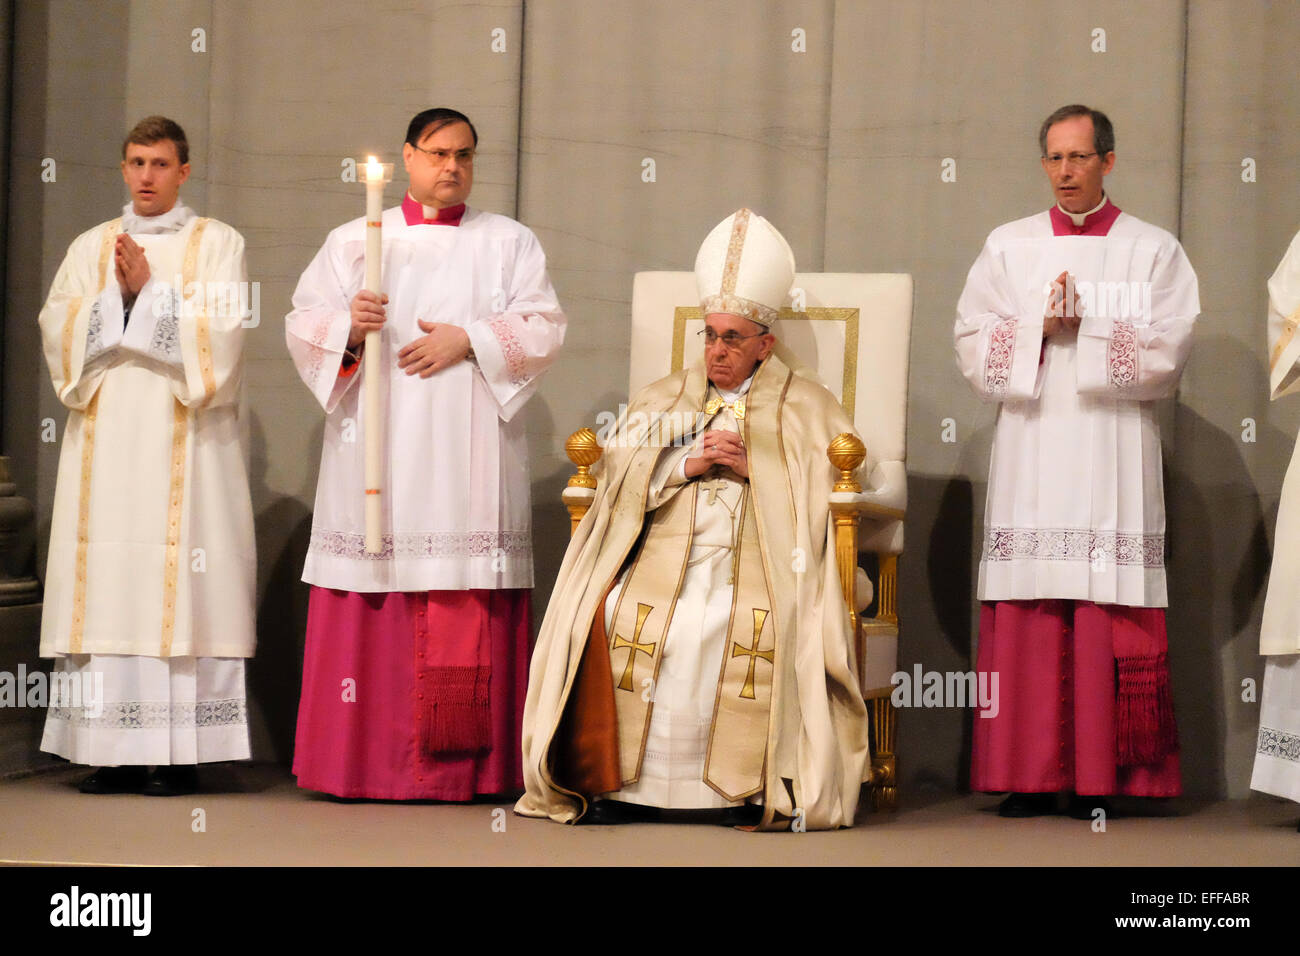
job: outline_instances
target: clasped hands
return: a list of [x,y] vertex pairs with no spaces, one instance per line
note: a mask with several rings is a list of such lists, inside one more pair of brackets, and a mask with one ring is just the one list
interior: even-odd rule
[[723,430],[711,430],[704,433],[699,439],[697,452],[688,456],[685,463],[684,472],[687,478],[693,478],[702,474],[715,464],[727,467],[746,480],[749,476],[746,450],[739,433]]
[[124,303],[127,307],[136,299],[151,275],[151,271],[143,249],[128,234],[123,233],[116,235],[114,260],[115,274]]
[[[1067,271],[1063,271],[1051,284],[1043,324],[1043,338],[1060,333],[1077,331],[1083,318],[1081,300],[1075,288],[1075,280]],[[1067,295],[1072,295],[1072,303],[1067,308]]]
[[[417,375],[426,378],[465,359],[470,351],[470,341],[464,329],[457,326],[417,320],[420,329],[426,334],[415,339],[399,350],[397,365],[408,375]],[[349,348],[354,348],[363,342],[367,333],[380,331],[386,320],[384,305],[389,301],[387,296],[363,290],[354,297],[350,304],[351,327],[347,343]]]

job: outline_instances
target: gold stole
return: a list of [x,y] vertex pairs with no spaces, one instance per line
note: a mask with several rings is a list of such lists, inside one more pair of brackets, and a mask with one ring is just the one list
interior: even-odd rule
[[748,488],[745,493],[737,570],[728,635],[714,708],[712,729],[704,771],[705,782],[724,797],[733,801],[762,791],[772,694],[776,641],[769,594],[761,553],[753,497]]
[[[614,611],[609,658],[617,717],[620,775],[624,787],[639,779],[652,708],[653,692],[674,607],[682,584],[691,545],[697,484],[693,482],[653,512],[649,528],[626,579]],[[596,614],[605,614],[603,606],[597,606]]]
[[[620,773],[624,787],[636,782],[640,776],[653,706],[653,691],[691,548],[697,495],[703,493],[697,480],[657,509],[622,589],[612,619],[610,661],[618,726]],[[728,800],[738,800],[762,790],[774,666],[775,637],[752,497],[747,486],[743,497],[739,553],[732,558],[737,569],[727,640],[717,687],[704,781]]]

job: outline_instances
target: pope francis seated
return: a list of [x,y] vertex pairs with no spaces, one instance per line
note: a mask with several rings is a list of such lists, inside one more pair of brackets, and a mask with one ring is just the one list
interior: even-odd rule
[[861,784],[870,774],[867,715],[856,676],[850,616],[838,583],[828,497],[836,476],[824,452],[833,437],[854,428],[834,396],[782,351],[770,328],[788,298],[795,272],[794,254],[781,234],[763,218],[743,208],[713,229],[699,250],[695,269],[705,325],[704,362],[663,378],[637,393],[606,439],[596,497],[569,544],[532,659],[522,735],[526,791],[515,812],[560,821],[605,824],[659,820],[664,809],[708,811],[698,817],[765,830],[822,829],[853,825]]

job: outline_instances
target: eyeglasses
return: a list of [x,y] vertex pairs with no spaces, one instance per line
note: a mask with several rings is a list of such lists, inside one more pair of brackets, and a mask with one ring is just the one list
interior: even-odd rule
[[453,155],[458,165],[472,165],[475,155],[475,149],[448,150],[442,149],[426,149],[417,145],[412,144],[413,148],[429,156],[432,163],[438,166],[445,165]]
[[729,350],[734,350],[740,347],[740,343],[744,340],[769,334],[765,332],[756,333],[749,335],[741,335],[731,330],[720,336],[713,329],[705,328],[696,334],[703,336],[706,349],[719,341]]
[[1084,166],[1090,159],[1099,155],[1096,151],[1087,153],[1074,152],[1067,155],[1056,153],[1044,156],[1043,158],[1047,165],[1052,168],[1059,168],[1063,162],[1068,161],[1071,166]]

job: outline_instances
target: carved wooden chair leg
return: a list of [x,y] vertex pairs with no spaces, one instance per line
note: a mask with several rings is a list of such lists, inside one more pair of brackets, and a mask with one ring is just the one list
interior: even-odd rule
[[872,740],[872,755],[873,777],[871,788],[871,800],[873,809],[880,811],[891,811],[897,809],[897,772],[895,748],[896,736],[896,710],[889,695],[870,699],[870,721]]

